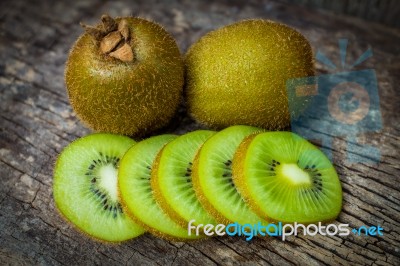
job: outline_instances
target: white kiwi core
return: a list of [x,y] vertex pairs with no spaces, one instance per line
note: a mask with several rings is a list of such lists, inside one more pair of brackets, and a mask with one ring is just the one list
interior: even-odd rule
[[117,189],[117,169],[111,164],[106,164],[108,165],[103,165],[99,170],[99,175],[100,179],[99,182],[99,186],[109,193],[109,195],[112,200],[116,201],[118,200]]
[[302,169],[296,164],[282,164],[279,168],[279,170],[277,169],[282,177],[286,178],[289,181],[294,185],[311,185],[312,180],[311,179],[308,173]]

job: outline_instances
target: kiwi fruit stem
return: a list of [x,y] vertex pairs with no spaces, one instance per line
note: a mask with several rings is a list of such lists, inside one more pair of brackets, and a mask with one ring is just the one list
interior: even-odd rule
[[132,48],[131,38],[129,29],[126,20],[122,19],[118,24],[111,16],[104,14],[101,18],[102,24],[96,27],[91,26],[81,23],[81,25],[85,30],[87,34],[91,35],[98,44],[100,53],[120,60],[124,62],[132,62],[134,59],[134,54]]

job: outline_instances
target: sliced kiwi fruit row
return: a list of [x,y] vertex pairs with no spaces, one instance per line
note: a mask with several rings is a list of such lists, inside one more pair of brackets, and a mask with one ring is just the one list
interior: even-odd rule
[[200,130],[179,136],[167,134],[148,138],[137,143],[128,137],[106,133],[91,134],[75,141],[65,148],[56,162],[53,187],[55,203],[62,215],[84,233],[98,239],[105,241],[118,242],[130,239],[140,235],[147,231],[157,236],[172,240],[192,240],[205,237],[205,234],[188,233],[188,224],[195,226],[237,223],[242,224],[271,223],[279,221],[285,223],[313,223],[335,219],[341,210],[342,194],[339,178],[332,164],[320,150],[304,139],[291,132],[266,132],[258,128],[247,126],[232,126],[219,132]]

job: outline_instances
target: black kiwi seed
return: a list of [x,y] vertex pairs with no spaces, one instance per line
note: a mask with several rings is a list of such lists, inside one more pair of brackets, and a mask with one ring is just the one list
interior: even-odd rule
[[223,177],[227,179],[227,180],[230,184],[230,185],[234,187],[233,179],[232,178],[232,174],[231,170],[227,170],[227,172],[223,172],[225,173],[221,176]]
[[232,161],[231,160],[227,160],[224,164],[227,166],[231,166],[232,165]]
[[[123,213],[122,207],[119,202],[113,202],[109,197],[106,192],[105,192],[98,187],[97,182],[98,176],[94,176],[97,167],[104,165],[113,165],[116,169],[120,158],[113,156],[105,155],[101,152],[99,152],[100,159],[93,160],[91,164],[89,165],[88,170],[85,174],[89,178],[90,182],[89,190],[97,197],[99,203],[102,207],[104,211],[108,211],[112,212],[113,218],[117,218],[118,213],[124,214]],[[149,166],[146,167],[150,170],[152,169]],[[143,179],[149,179],[149,176]]]
[[115,203],[107,204],[107,199],[105,199],[103,203],[103,210],[111,212],[114,219],[117,218],[118,214],[123,214],[123,210],[121,204],[119,202]]
[[228,161],[224,162],[225,167],[224,168],[225,171],[223,172],[222,177],[227,179],[227,180],[230,184],[230,185],[234,187],[234,184],[232,178],[232,161],[230,160],[226,160]]
[[316,167],[316,166],[314,163],[310,168],[307,164],[306,167],[303,169],[310,175],[313,180],[314,187],[311,190],[317,198],[318,196],[319,198],[319,193],[321,193],[322,192],[323,184],[321,176],[323,176],[322,175]]
[[[186,171],[184,175],[185,177],[190,177],[192,173],[192,162],[189,162],[188,164],[188,168],[187,166]],[[191,178],[188,178],[187,181],[187,182],[191,182]]]
[[272,176],[276,175],[275,172],[277,166],[278,165],[280,165],[280,162],[274,159],[271,162],[267,163],[267,169],[268,169],[273,172],[275,173],[271,173],[270,175]]
[[187,183],[191,183],[192,179],[191,181],[191,178],[188,178],[189,177],[191,177],[192,171],[191,173],[191,169],[188,168],[186,171],[185,175],[184,175],[187,179],[186,178]]
[[224,162],[224,164],[226,167],[225,168],[229,170],[230,170],[232,165],[232,161],[230,160],[226,160],[228,161]]

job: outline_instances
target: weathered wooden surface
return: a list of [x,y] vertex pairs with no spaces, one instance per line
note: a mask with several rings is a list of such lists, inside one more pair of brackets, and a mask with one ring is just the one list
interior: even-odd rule
[[297,3],[301,5],[306,6],[313,8],[320,8],[332,11],[339,14],[346,14],[351,15],[375,22],[380,22],[384,24],[397,27],[400,26],[400,20],[397,18],[400,14],[400,6],[397,0],[367,0],[359,1],[337,0],[333,1],[325,0],[280,0],[278,1],[289,3]]
[[[400,152],[400,114],[399,110],[400,58],[400,31],[350,17],[338,16],[273,2],[247,1],[218,2],[174,1],[165,2],[148,0],[139,3],[132,1],[106,3],[100,0],[80,1],[13,1],[0,2],[0,232],[0,264],[74,264],[145,264],[150,265],[211,264],[282,265],[297,264],[310,265],[327,264],[400,265]],[[348,223],[353,227],[364,225],[382,225],[385,235],[376,237],[351,236],[341,237],[306,236],[291,237],[284,242],[276,238],[258,239],[247,242],[242,238],[215,238],[197,242],[183,243],[168,242],[148,234],[122,244],[114,245],[100,243],[85,237],[64,221],[55,210],[51,189],[53,164],[58,153],[71,141],[90,132],[76,118],[68,102],[63,81],[63,72],[68,50],[81,31],[78,21],[94,24],[103,12],[114,16],[137,15],[154,20],[164,25],[176,38],[182,51],[206,32],[243,18],[262,17],[284,22],[297,28],[309,39],[314,49],[320,49],[330,56],[335,62],[339,62],[337,38],[349,38],[348,61],[355,60],[368,46],[374,50],[374,56],[358,68],[374,68],[377,74],[383,124],[381,132],[362,136],[361,140],[379,147],[382,154],[381,162],[375,165],[351,164],[345,161],[345,143],[343,139],[336,139],[334,149],[335,165],[342,181],[344,193],[343,210],[336,223]],[[171,132],[182,133],[199,127],[181,111],[169,128]],[[324,66],[317,64],[318,73],[328,73]]]

